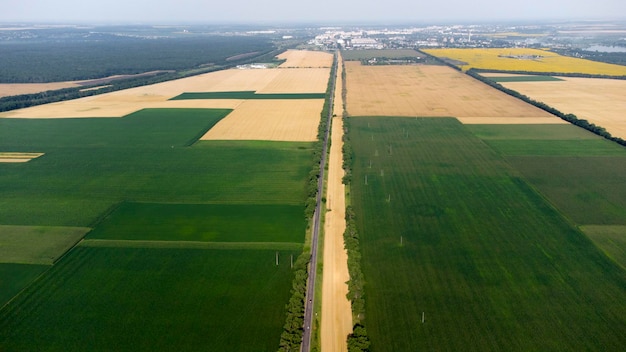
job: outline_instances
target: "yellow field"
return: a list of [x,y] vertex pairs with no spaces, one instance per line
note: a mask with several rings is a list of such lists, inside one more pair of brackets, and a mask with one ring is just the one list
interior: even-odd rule
[[471,68],[515,71],[571,73],[575,73],[618,76],[626,75],[626,66],[616,65],[563,56],[546,50],[519,48],[491,48],[485,49],[469,48],[467,49],[423,49],[427,53],[442,58],[450,58],[467,64],[458,66],[465,71]]
[[325,52],[316,51],[289,50],[277,56],[280,59],[286,59],[287,61],[280,65],[281,68],[307,68],[324,67],[331,68],[333,60],[333,55]]
[[346,62],[347,112],[353,116],[415,116],[430,117],[453,116],[465,123],[562,123],[562,120],[544,111],[501,92],[446,66],[426,66],[422,65],[406,66],[363,66],[358,62]]
[[44,153],[35,153],[13,152],[0,152],[0,163],[21,163],[26,162],[44,155]]
[[626,81],[622,80],[559,77],[564,81],[536,82],[500,82],[506,87],[512,89],[535,100],[543,102],[565,113],[572,113],[580,119],[585,119],[595,124],[603,127],[614,136],[626,139],[626,91]]
[[246,100],[230,114],[219,122],[204,135],[200,140],[262,140],[285,141],[315,141],[317,137],[317,130],[320,120],[320,114],[324,103],[324,99],[308,99],[306,100]]
[[0,98],[8,96],[28,94],[34,94],[51,90],[55,90],[67,88],[78,87],[79,84],[72,82],[56,82],[52,83],[27,83],[5,84],[0,84]]
[[256,93],[325,93],[327,88],[330,72],[330,68],[310,68],[288,69],[279,69],[274,69],[278,74],[262,88],[258,89]]

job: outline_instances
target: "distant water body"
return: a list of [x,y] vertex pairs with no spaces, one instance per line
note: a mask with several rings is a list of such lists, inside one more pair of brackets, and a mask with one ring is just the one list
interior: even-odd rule
[[626,52],[626,47],[606,46],[596,45],[583,49],[586,51],[594,51],[611,53],[622,52]]

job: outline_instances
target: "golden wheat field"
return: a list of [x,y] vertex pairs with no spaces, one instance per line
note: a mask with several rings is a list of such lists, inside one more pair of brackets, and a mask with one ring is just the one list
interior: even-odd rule
[[219,122],[204,135],[200,140],[262,140],[285,141],[315,141],[317,137],[317,130],[320,120],[320,114],[325,100],[321,99],[292,100],[246,100],[231,113]]
[[563,81],[537,82],[500,82],[506,87],[512,89],[535,100],[543,102],[565,113],[572,113],[580,119],[585,119],[595,124],[603,127],[614,136],[626,139],[626,91],[626,81],[622,80],[560,77]]
[[470,68],[515,71],[570,73],[619,76],[626,75],[626,66],[616,65],[563,56],[547,50],[520,48],[469,48],[465,49],[452,48],[448,49],[427,49],[421,50],[433,56],[452,59],[466,63],[458,66],[465,71]]
[[333,55],[329,53],[318,51],[292,50],[287,50],[287,51],[277,56],[277,58],[287,60],[278,67],[284,68],[313,68],[322,67],[331,68],[333,61]]
[[446,66],[415,65],[411,66],[363,66],[358,62],[346,62],[347,106],[348,114],[354,116],[419,116],[428,117],[453,116],[465,123],[562,123],[562,120],[544,111],[501,92]]

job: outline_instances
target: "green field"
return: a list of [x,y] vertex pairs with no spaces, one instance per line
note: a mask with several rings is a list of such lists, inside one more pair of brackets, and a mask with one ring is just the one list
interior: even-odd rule
[[363,118],[349,118],[349,135],[354,152],[351,200],[357,215],[365,279],[366,314],[365,321],[374,351],[405,351],[428,350],[469,351],[501,350],[512,351],[547,351],[568,350],[621,351],[626,343],[626,304],[626,272],[602,254],[584,234],[574,227],[523,178],[501,155],[475,136],[455,119]]
[[484,125],[475,125],[468,128],[506,158],[511,165],[521,172],[525,178],[566,216],[578,225],[626,225],[626,148],[571,125],[555,125],[543,127],[543,133],[537,133],[539,126],[529,128],[524,126]]
[[[284,319],[284,306],[289,297],[292,275],[288,260],[283,260],[279,266],[275,266],[275,251],[251,250],[97,248],[77,247],[62,261],[55,265],[43,279],[38,281],[0,313],[0,348],[4,351],[31,351],[36,350],[61,351],[276,351]],[[283,257],[297,253],[280,252]]]
[[563,79],[551,76],[539,75],[520,75],[516,76],[512,76],[492,77],[486,77],[490,80],[496,82],[533,82],[556,81],[563,81]]
[[325,99],[325,93],[257,93],[254,91],[233,91],[231,92],[196,92],[184,93],[175,97],[170,99],[171,100],[209,99],[250,99],[255,100],[262,99],[260,100],[277,99]]
[[[51,267],[48,265],[14,264],[15,263],[0,263],[0,308],[4,306],[7,302],[17,294],[46,270]],[[0,349],[2,348],[2,344],[0,344]]]
[[11,263],[51,265],[77,243],[91,229],[87,228],[63,227],[23,226],[0,225],[0,263]]
[[227,110],[145,110],[121,119],[62,119],[52,120],[0,119],[0,151],[39,150],[47,154],[28,163],[18,164],[0,163],[0,224],[72,226],[92,226],[107,209],[124,200],[142,202],[198,203],[303,204],[306,195],[304,187],[312,158],[312,143],[270,143],[194,141],[229,111]]
[[581,230],[594,241],[598,247],[599,247],[612,259],[626,270],[626,226],[622,225],[588,225],[586,226],[581,226]]
[[257,205],[239,204],[235,205],[225,204],[165,204],[143,203],[124,203],[101,222],[86,238],[91,239],[170,241],[240,242],[287,242],[303,244],[306,225],[302,205]]

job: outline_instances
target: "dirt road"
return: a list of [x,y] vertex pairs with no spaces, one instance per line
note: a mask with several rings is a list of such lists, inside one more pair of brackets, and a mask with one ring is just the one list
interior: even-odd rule
[[343,134],[341,88],[341,60],[337,72],[337,93],[335,97],[334,114],[331,133],[331,147],[329,157],[326,202],[328,211],[325,216],[323,260],[322,314],[321,325],[321,350],[325,352],[342,351],[347,351],[346,337],[352,330],[352,316],[350,303],[346,297],[349,288],[346,283],[349,279],[347,264],[347,254],[344,248],[343,234],[346,226],[345,219],[345,190],[342,180],[344,173],[342,167],[342,138]]

